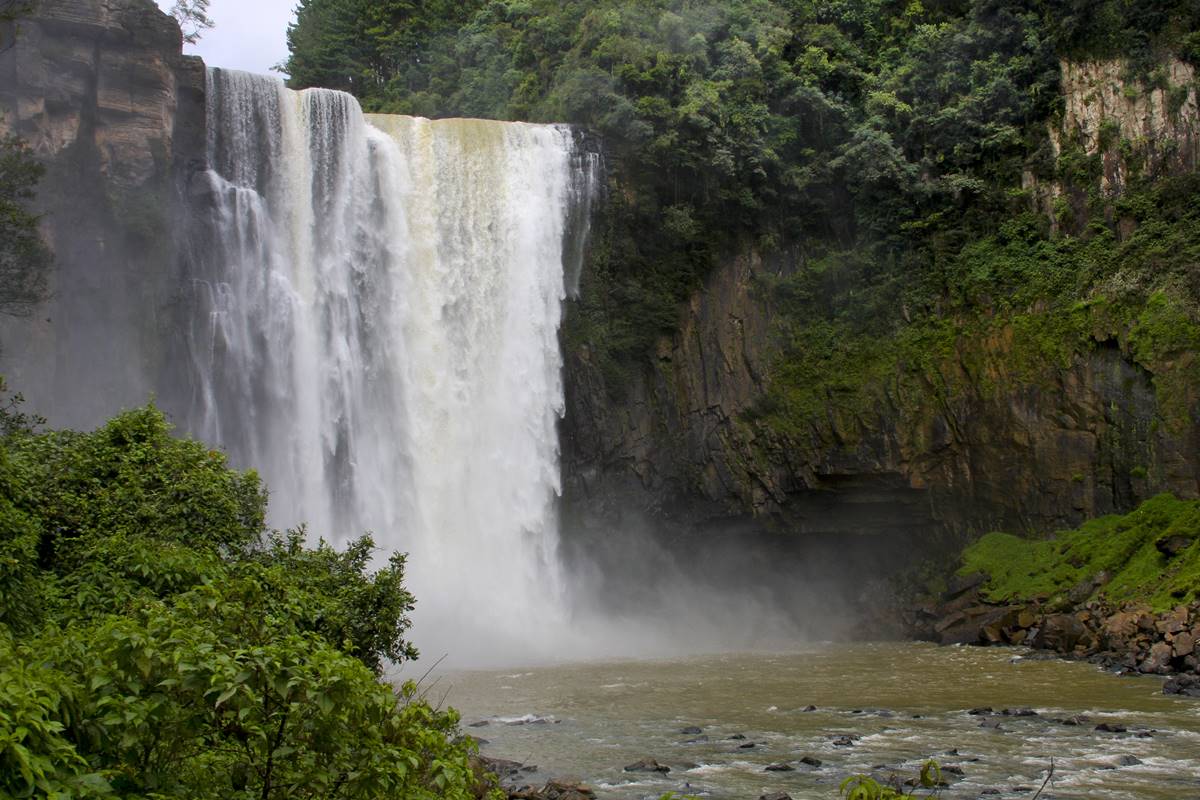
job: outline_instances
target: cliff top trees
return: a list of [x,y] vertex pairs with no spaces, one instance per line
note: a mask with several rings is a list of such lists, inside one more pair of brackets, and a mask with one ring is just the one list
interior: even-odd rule
[[[947,266],[970,242],[1020,233],[1040,242],[1050,229],[1046,215],[1031,215],[1023,174],[1048,184],[1061,178],[1046,134],[1059,104],[1059,59],[1124,58],[1130,74],[1128,92],[1157,79],[1153,67],[1168,55],[1200,63],[1200,5],[1191,0],[853,0],[847,3],[818,0],[487,0],[445,9],[439,3],[392,0],[304,0],[289,39],[292,86],[329,86],[354,92],[369,110],[437,117],[466,116],[580,124],[603,135],[611,185],[568,336],[587,343],[613,385],[678,322],[678,304],[693,291],[718,255],[753,244],[766,255],[790,245],[780,263],[808,268],[803,281],[821,286],[805,317],[844,316],[870,341],[884,341],[915,318],[937,318],[957,302],[959,277],[949,277]],[[993,269],[972,302],[1000,304],[1013,294],[1012,282]]]
[[296,87],[317,86],[352,92],[371,105],[369,100],[391,83],[410,84],[426,71],[431,58],[451,46],[454,34],[484,2],[479,0],[299,0],[296,22],[288,30],[289,58],[284,67]]
[[212,28],[214,24],[208,14],[209,0],[175,0],[170,12],[179,23],[185,43],[194,44],[202,37],[204,31]]

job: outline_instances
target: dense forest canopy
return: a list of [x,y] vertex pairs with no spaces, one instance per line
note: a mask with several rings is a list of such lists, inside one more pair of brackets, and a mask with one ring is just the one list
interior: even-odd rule
[[[588,342],[619,385],[622,371],[677,322],[677,305],[696,287],[718,255],[751,244],[762,253],[784,252],[805,266],[778,291],[784,306],[833,325],[823,333],[806,322],[802,335],[819,339],[893,335],[917,319],[939,319],[952,306],[999,302],[1028,287],[1027,274],[1005,255],[989,280],[963,294],[964,249],[986,239],[1006,248],[1014,238],[1028,243],[1030,259],[1052,239],[1048,215],[1033,213],[1023,174],[1051,182],[1098,169],[1096,162],[1056,160],[1049,146],[1047,123],[1060,111],[1060,59],[1123,59],[1131,85],[1161,82],[1164,57],[1200,61],[1200,6],[1188,0],[901,0],[737,0],[719,3],[682,0],[498,0],[455,3],[384,0],[302,0],[289,39],[288,69],[295,87],[323,86],[353,91],[368,110],[434,116],[465,116],[576,123],[601,135],[608,157],[610,192],[569,336]],[[1073,300],[1087,295],[1088,277],[1058,275],[1048,292],[1069,286]],[[1088,234],[1080,218],[1068,233]]]

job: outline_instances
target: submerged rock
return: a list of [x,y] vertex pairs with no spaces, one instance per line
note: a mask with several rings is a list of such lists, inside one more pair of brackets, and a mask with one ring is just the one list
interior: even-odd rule
[[696,726],[688,726],[681,729],[680,733],[685,735],[700,734],[703,732],[703,728]]
[[782,762],[768,765],[764,769],[769,772],[787,772],[794,771],[794,767],[787,763]]
[[1015,717],[1035,717],[1039,715],[1033,710],[1027,707],[1011,708],[1004,708],[1000,713],[1004,716]]
[[525,765],[519,762],[498,758],[492,758],[480,755],[473,757],[473,766],[477,767],[477,771],[481,770],[495,775],[502,779],[520,774],[523,770],[528,771]]
[[800,763],[816,768],[821,767],[823,763],[820,759],[810,756],[804,756],[799,759]]
[[786,793],[779,792],[760,795],[759,800],[792,800],[791,796]]
[[1200,697],[1200,675],[1179,674],[1169,679],[1165,683],[1163,689],[1163,694],[1174,695],[1181,695],[1191,697]]
[[627,772],[648,772],[667,773],[671,771],[668,766],[661,764],[652,758],[645,758],[622,768]]

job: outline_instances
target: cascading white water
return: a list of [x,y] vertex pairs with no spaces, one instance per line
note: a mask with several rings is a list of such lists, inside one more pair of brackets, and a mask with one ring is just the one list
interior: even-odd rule
[[573,200],[586,193],[589,176],[578,172],[571,130],[555,126],[362,115],[353,97],[325,90],[291,92],[276,79],[214,69],[209,80],[209,151],[207,228],[193,238],[196,310],[190,342],[194,383],[192,426],[198,435],[229,450],[236,462],[259,467],[271,491],[272,524],[308,522],[311,534],[337,540],[371,530],[382,549],[410,552],[409,585],[417,596],[416,641],[429,656],[446,652],[460,662],[517,652],[530,655],[562,624],[555,504],[559,481],[556,423],[563,409],[558,330],[564,293],[564,244]]

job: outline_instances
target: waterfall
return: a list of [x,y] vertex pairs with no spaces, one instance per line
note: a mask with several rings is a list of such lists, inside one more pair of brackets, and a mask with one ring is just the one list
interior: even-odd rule
[[307,521],[310,535],[338,541],[370,530],[381,550],[409,552],[409,585],[419,601],[413,631],[425,655],[471,661],[509,651],[530,654],[566,621],[557,554],[556,498],[560,489],[556,424],[564,409],[558,331],[565,292],[564,263],[576,258],[580,201],[590,195],[595,170],[578,168],[582,158],[565,126],[363,115],[352,96],[325,90],[290,91],[273,78],[215,69],[209,75],[209,171],[202,176],[191,246],[188,424],[196,435],[227,450],[236,464],[258,467],[271,492],[271,524],[282,527]]

